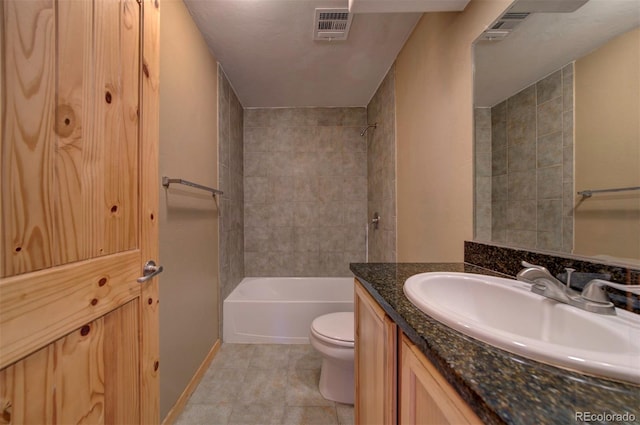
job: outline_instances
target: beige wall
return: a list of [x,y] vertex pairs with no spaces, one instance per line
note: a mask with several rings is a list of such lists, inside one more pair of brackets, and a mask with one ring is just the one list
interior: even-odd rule
[[[575,118],[576,190],[640,186],[640,29],[636,29],[614,39],[596,51],[575,62]],[[621,257],[640,259],[640,194],[636,192],[598,194],[581,202],[578,196],[575,211],[575,253],[589,255],[605,254]]]
[[165,417],[191,379],[218,337],[218,208],[210,194],[181,186],[173,186],[167,191],[160,185],[161,175],[189,180],[209,186],[217,187],[217,64],[181,0],[163,0],[162,4],[160,64],[160,161],[159,165],[160,214],[160,262],[166,268],[160,280],[161,417]]
[[511,4],[511,0],[476,0],[470,2],[463,13],[428,13],[424,15],[396,60],[397,189],[397,258],[398,262],[417,261],[463,261],[463,240],[471,240],[473,236],[473,134],[472,41]]

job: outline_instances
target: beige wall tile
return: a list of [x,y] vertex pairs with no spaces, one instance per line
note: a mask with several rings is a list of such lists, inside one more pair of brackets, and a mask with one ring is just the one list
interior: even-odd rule
[[524,144],[535,143],[536,133],[536,94],[535,85],[532,85],[507,100],[507,140],[509,146]]
[[[245,128],[245,240],[247,275],[254,276],[349,276],[348,261],[345,255],[345,235],[364,225],[366,218],[366,145],[358,135],[366,120],[364,108],[279,108],[247,110],[244,118]],[[364,242],[359,246],[350,248],[364,252]]]
[[537,133],[539,137],[552,133],[562,131],[563,129],[562,97],[557,97],[537,106]]
[[563,189],[562,170],[562,166],[554,166],[552,167],[538,169],[537,174],[537,195],[538,199],[561,199]]
[[563,164],[563,132],[556,132],[539,138],[537,146],[537,167],[541,168],[550,166]]
[[562,77],[563,79],[562,70],[558,70],[541,80],[536,83],[537,103],[540,104],[545,102],[551,99],[561,96],[563,93]]
[[[476,238],[480,234],[486,235],[491,230],[492,241],[513,243],[523,247],[540,248],[562,245],[564,250],[572,251],[566,244],[572,239],[573,226],[566,228],[559,220],[539,222],[536,216],[539,211],[537,201],[543,199],[552,199],[563,202],[562,214],[566,217],[573,215],[573,95],[573,66],[569,65],[527,88],[510,98],[491,108],[492,179],[490,188],[493,208],[497,205],[502,209],[495,214],[476,208],[476,214],[483,214],[484,218],[476,220]],[[487,192],[487,182],[481,179],[483,153],[476,152],[476,202],[482,202]],[[498,225],[497,229],[489,229],[483,224],[488,214],[492,216],[491,225]],[[560,239],[540,232],[550,233],[556,231]],[[505,122],[508,130],[506,135],[501,134]],[[506,156],[503,147],[505,143],[509,145]],[[543,229],[538,228],[539,223],[543,223]],[[506,217],[502,208],[507,210]],[[556,226],[552,231],[550,225]]]

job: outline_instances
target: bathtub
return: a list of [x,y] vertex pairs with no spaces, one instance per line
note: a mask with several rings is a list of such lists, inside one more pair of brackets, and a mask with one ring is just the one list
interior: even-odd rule
[[223,341],[233,343],[262,343],[301,344],[309,342],[308,335],[311,322],[317,317],[324,314],[343,311],[353,311],[354,301],[354,278],[280,277],[266,277],[264,278],[245,278],[223,302]]

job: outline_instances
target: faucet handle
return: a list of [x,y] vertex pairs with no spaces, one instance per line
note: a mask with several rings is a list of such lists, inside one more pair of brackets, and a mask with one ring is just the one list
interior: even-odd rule
[[532,268],[536,269],[549,273],[548,269],[542,266],[533,264],[528,262],[524,260],[522,260],[521,265],[524,267],[528,268]]
[[593,279],[586,284],[582,292],[582,297],[590,301],[600,303],[609,303],[609,298],[603,286],[609,286],[622,291],[629,292],[640,295],[640,285],[629,285],[619,284],[600,279]]
[[567,288],[571,288],[571,277],[572,273],[576,271],[574,268],[565,267],[565,271],[567,276],[566,280],[566,284]]

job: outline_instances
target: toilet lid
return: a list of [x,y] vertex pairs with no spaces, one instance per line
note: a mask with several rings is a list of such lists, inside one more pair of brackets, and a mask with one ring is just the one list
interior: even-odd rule
[[313,320],[311,327],[314,332],[319,335],[329,339],[334,340],[353,343],[354,341],[354,312],[339,312],[337,313],[332,313],[321,316]]

